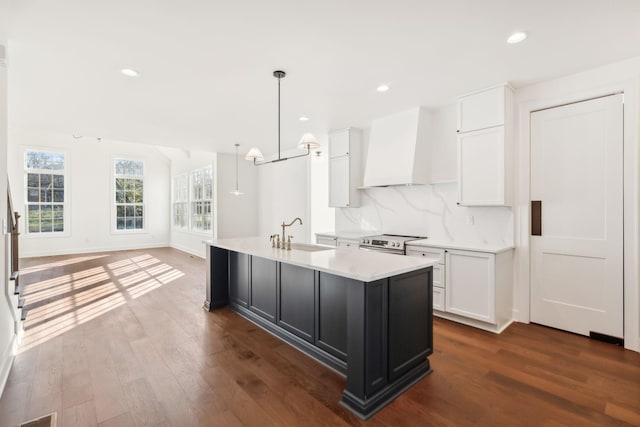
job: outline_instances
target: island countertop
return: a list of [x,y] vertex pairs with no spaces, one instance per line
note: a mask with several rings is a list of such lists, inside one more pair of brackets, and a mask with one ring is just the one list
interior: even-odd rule
[[252,237],[248,238],[217,239],[204,241],[206,244],[224,249],[312,269],[365,282],[370,282],[412,271],[433,266],[437,260],[342,248],[327,247],[327,250],[312,252],[294,249],[288,250],[273,248],[268,240],[262,237]]

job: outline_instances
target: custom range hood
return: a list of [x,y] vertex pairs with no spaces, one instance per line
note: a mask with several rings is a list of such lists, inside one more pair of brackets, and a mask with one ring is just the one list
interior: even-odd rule
[[374,120],[372,123],[365,169],[363,187],[370,187],[402,185],[429,184],[431,175],[428,154],[428,137],[430,116],[428,110],[418,107],[413,109]]

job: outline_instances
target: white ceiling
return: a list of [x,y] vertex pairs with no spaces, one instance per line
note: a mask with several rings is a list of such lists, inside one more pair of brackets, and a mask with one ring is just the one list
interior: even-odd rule
[[[8,0],[11,14],[8,30],[9,57],[10,121],[12,126],[187,148],[232,152],[237,141],[243,150],[258,145],[267,154],[277,150],[277,80],[271,75],[274,69],[284,69],[288,76],[282,80],[282,148],[294,147],[304,130],[323,135],[327,130],[349,126],[365,126],[372,119],[416,106],[436,107],[452,103],[456,95],[508,80],[516,87],[640,55],[640,0],[401,0],[321,0],[238,0],[234,1],[122,0]],[[505,38],[515,30],[525,30],[530,37],[519,45],[508,45]],[[140,71],[140,78],[126,78],[118,72],[126,67]],[[392,86],[388,93],[377,93],[375,89],[382,82]],[[297,120],[301,114],[312,118],[306,124]]]

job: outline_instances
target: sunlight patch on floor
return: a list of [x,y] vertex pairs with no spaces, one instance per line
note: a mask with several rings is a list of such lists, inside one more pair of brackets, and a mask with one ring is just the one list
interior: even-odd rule
[[[137,256],[107,264],[107,268],[100,266],[25,285],[25,302],[29,311],[24,326],[25,330],[19,353],[30,349],[110,311],[184,276],[184,273],[148,254]],[[30,272],[36,272],[80,262],[102,258],[109,255],[100,255],[74,258],[67,260],[35,266],[24,270]],[[30,309],[29,304],[40,303],[51,301]]]

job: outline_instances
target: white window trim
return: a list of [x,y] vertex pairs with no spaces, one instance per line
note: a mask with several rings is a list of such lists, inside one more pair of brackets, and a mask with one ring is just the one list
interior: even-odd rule
[[[23,232],[22,236],[27,239],[68,237],[71,235],[70,192],[71,187],[68,172],[70,169],[69,153],[65,150],[59,149],[55,147],[42,147],[24,146],[22,157],[23,183],[23,204],[24,208],[23,215],[21,215]],[[25,156],[28,151],[33,151],[62,154],[64,157],[64,166],[62,170],[42,169],[32,169],[31,171],[35,173],[48,173],[61,172],[64,176],[64,199],[63,204],[64,208],[63,221],[64,232],[29,232],[28,225],[28,173]]]
[[[146,179],[147,171],[145,159],[129,156],[112,156],[110,164],[111,176],[110,178],[111,182],[110,202],[111,210],[111,217],[110,226],[112,235],[122,235],[143,234],[147,234],[147,192]],[[116,196],[116,188],[115,184],[116,176],[115,164],[116,160],[126,160],[143,162],[143,173],[142,177],[143,185],[143,228],[141,229],[117,230],[117,209],[115,200]]]

